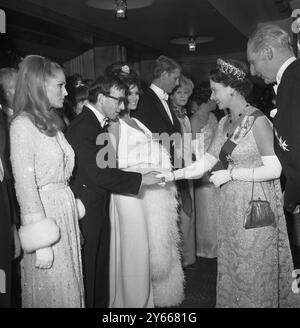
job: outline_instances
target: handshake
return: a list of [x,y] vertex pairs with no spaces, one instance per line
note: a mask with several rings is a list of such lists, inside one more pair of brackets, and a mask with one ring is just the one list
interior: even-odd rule
[[173,181],[175,180],[175,177],[173,172],[171,171],[160,171],[162,172],[156,171],[151,171],[142,175],[142,185],[149,185],[158,184],[161,186],[165,186],[166,182]]
[[[185,176],[184,168],[179,170],[173,171],[161,171],[163,172],[152,171],[144,175],[143,176],[143,180],[147,175],[148,180],[148,185],[154,184],[158,184],[164,187],[166,183],[169,182],[181,179],[191,179],[200,178],[202,175],[199,176],[199,174]],[[209,181],[214,184],[215,187],[219,187],[224,184],[232,180],[232,176],[229,170],[220,170],[212,172]]]

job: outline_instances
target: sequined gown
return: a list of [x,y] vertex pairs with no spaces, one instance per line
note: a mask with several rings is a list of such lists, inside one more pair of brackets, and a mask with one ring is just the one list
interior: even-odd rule
[[[279,178],[268,182],[263,182],[262,185],[276,217],[278,227],[266,227],[247,230],[243,228],[244,215],[251,197],[252,182],[231,181],[221,186],[220,214],[218,218],[217,232],[218,246],[217,307],[240,307],[244,308],[259,307],[273,308],[278,307],[300,307],[300,297],[292,292],[292,286],[293,280],[292,276],[293,266],[285,219],[281,202],[281,192]],[[231,156],[235,168],[253,168],[263,165],[251,127],[250,132],[246,135],[233,151]],[[226,139],[226,132],[223,125],[228,117],[224,117],[220,122],[215,138],[208,152],[217,157]],[[255,183],[254,194],[254,199],[258,198],[265,199],[260,183]]]
[[[42,216],[53,219],[60,231],[60,239],[52,247],[54,255],[54,261],[51,269],[39,269],[35,267],[35,252],[30,253],[24,252],[24,256],[21,262],[22,290],[22,307],[67,307],[78,308],[84,306],[84,298],[80,244],[80,236],[76,204],[72,191],[67,185],[74,166],[74,152],[60,131],[55,137],[49,137],[39,131],[26,116],[21,115],[12,122],[10,130],[11,146],[11,156],[17,196],[20,205],[22,226],[30,229],[30,225],[42,223],[46,220],[36,222],[36,218]],[[43,238],[40,236],[27,236],[31,238]]]

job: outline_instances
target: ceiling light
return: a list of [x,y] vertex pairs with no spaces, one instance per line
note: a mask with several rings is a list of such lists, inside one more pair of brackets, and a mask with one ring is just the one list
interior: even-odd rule
[[196,43],[194,38],[192,36],[189,40],[188,45],[189,51],[191,51],[191,52],[196,50]]
[[215,40],[215,38],[214,37],[206,36],[192,36],[194,37],[188,36],[190,37],[183,37],[172,39],[171,42],[173,44],[184,45],[188,45],[189,52],[190,51],[195,51],[196,49],[196,45],[198,44],[211,42]]
[[127,5],[126,0],[115,0],[115,4],[116,16],[118,18],[124,18],[126,17],[126,13]]

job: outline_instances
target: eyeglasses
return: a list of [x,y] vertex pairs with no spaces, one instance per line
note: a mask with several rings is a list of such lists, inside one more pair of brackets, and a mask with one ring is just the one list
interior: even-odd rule
[[125,97],[119,97],[119,98],[109,95],[105,95],[105,96],[118,101],[118,105],[120,105],[125,102]]

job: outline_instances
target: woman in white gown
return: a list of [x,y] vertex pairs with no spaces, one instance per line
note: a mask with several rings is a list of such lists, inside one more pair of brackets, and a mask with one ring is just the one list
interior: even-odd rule
[[[138,196],[120,195],[113,194],[111,198],[110,214],[111,224],[110,283],[110,307],[163,307],[179,305],[183,299],[183,290],[184,276],[181,264],[179,249],[179,236],[177,224],[178,216],[177,210],[176,189],[175,184],[171,184],[166,187],[160,186],[142,187]],[[139,172],[151,171],[165,169],[171,170],[169,154],[158,142],[152,139],[151,132],[138,120],[130,118],[130,110],[135,109],[139,98],[139,83],[136,74],[127,65],[115,64],[107,69],[107,74],[117,74],[125,81],[129,88],[127,99],[127,110],[117,124],[110,123],[110,131],[115,136],[118,159],[118,167],[125,170]]]

